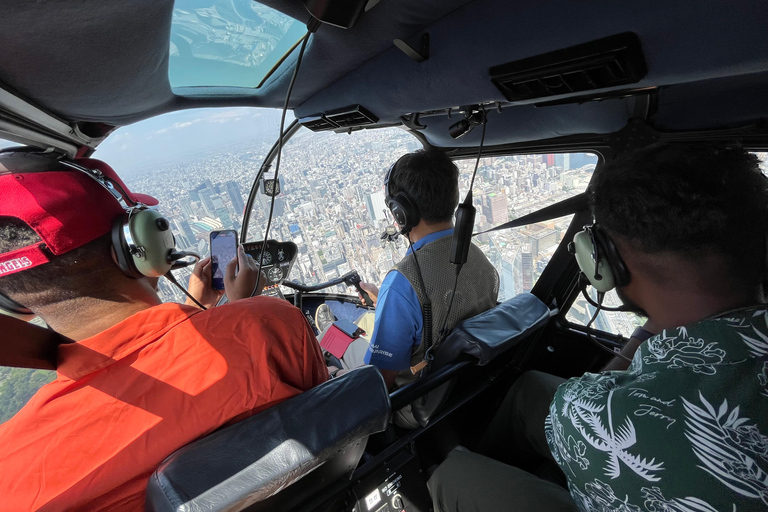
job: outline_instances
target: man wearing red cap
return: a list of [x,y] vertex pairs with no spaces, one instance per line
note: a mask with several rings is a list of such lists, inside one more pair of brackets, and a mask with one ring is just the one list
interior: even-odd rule
[[[114,222],[126,214],[125,204],[157,205],[156,199],[131,192],[108,165],[96,160],[78,159],[73,164],[92,171],[91,175],[61,160],[31,152],[0,153],[0,292],[7,298],[30,309],[56,331],[75,342],[58,347],[57,380],[43,387],[15,417],[0,426],[4,449],[0,453],[0,497],[6,510],[143,510],[145,485],[151,473],[171,452],[219,428],[267,408],[327,380],[327,373],[317,342],[302,313],[284,301],[267,297],[247,298],[256,284],[256,266],[239,250],[240,272],[234,277],[235,263],[228,265],[225,282],[230,304],[205,310],[190,305],[162,304],[155,291],[157,277],[129,276],[119,265],[112,235]],[[218,296],[208,285],[210,268],[202,261],[195,269],[191,292],[203,303],[214,304]]]

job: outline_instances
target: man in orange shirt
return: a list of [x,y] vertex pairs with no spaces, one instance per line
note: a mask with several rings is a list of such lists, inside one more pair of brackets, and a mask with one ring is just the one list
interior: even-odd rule
[[[46,172],[40,172],[40,155],[0,155],[0,290],[6,297],[25,306],[44,319],[50,327],[75,342],[59,346],[57,380],[43,387],[15,417],[0,426],[0,498],[2,510],[143,510],[145,485],[152,472],[171,452],[215,430],[287,399],[326,380],[327,372],[316,340],[301,311],[284,301],[268,297],[247,298],[256,284],[256,266],[239,250],[240,272],[234,277],[235,263],[228,265],[225,286],[231,303],[204,311],[192,305],[162,304],[155,291],[157,278],[127,276],[116,264],[111,235],[113,221],[125,211],[106,189],[83,173],[51,160]],[[149,205],[158,203],[151,197],[132,193],[104,162],[82,159],[80,165],[98,169],[128,200]],[[218,294],[209,288],[209,267],[202,261],[196,268],[191,285],[197,298],[208,304],[215,303]]]

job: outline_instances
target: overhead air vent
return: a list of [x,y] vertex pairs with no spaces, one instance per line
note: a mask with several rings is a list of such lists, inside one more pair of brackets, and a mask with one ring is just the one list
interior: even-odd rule
[[355,105],[327,112],[304,117],[298,120],[301,124],[313,131],[333,130],[374,124],[378,122],[378,118],[360,105]]
[[490,68],[491,79],[508,101],[520,101],[596,90],[639,82],[647,73],[647,68],[638,37],[633,33],[627,32],[587,43]]

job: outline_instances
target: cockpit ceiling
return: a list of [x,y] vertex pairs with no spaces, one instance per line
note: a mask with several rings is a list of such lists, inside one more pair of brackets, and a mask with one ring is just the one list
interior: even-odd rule
[[[750,122],[768,116],[768,40],[765,36],[768,12],[762,0],[738,2],[698,2],[693,0],[632,2],[592,1],[515,2],[508,0],[380,0],[350,31],[324,25],[311,40],[290,102],[298,117],[356,104],[363,105],[384,124],[396,122],[407,113],[505,100],[489,79],[488,68],[627,31],[639,35],[649,72],[635,87],[659,86],[655,125],[665,129],[711,128]],[[32,2],[13,0],[4,2],[0,24],[0,84],[30,101],[70,121],[89,121],[121,126],[168,111],[186,108],[240,105],[278,108],[282,105],[295,53],[259,88],[181,88],[172,90],[168,79],[169,41],[173,0],[133,0],[125,3],[94,0]],[[497,116],[496,129],[489,123],[488,143],[497,144],[583,133],[608,133],[621,127],[636,111],[634,98],[538,107],[532,104],[508,106]],[[446,128],[452,123],[445,116],[422,119],[428,141],[439,146],[473,146],[480,137],[476,132],[454,142]],[[416,48],[424,31],[430,34],[430,57],[417,64],[392,44],[394,38],[404,39]],[[301,0],[265,0],[261,2],[303,22],[309,18]]]

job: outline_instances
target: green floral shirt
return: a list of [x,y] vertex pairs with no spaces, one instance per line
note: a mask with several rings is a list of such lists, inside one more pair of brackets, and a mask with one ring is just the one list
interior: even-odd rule
[[571,495],[582,511],[671,512],[696,512],[768,510],[768,336],[768,312],[765,305],[739,310],[683,327],[667,330],[641,344],[628,370],[591,374],[569,380],[558,388],[545,426],[547,439],[552,454],[567,476]]

